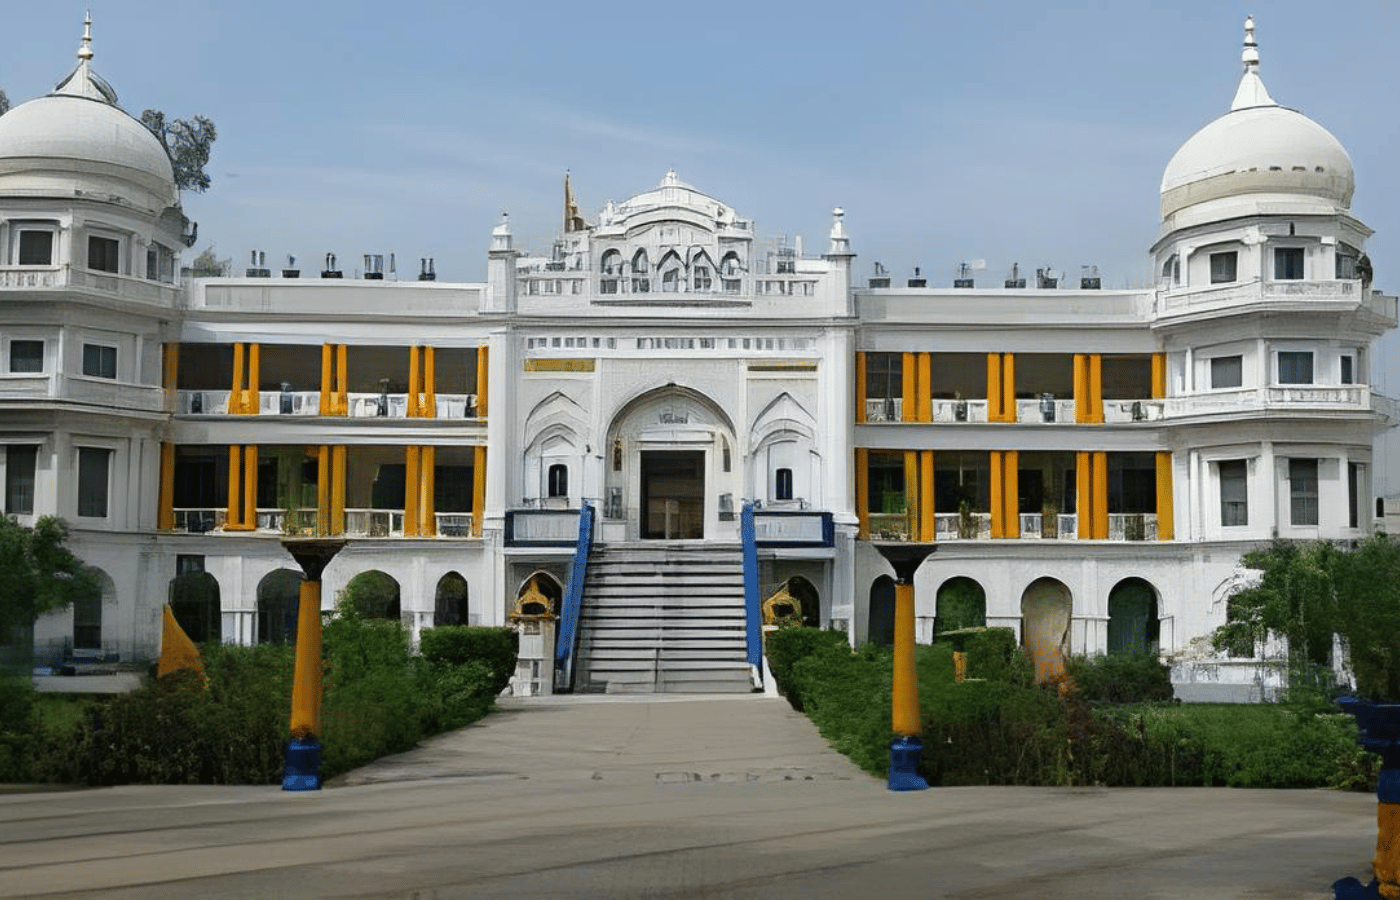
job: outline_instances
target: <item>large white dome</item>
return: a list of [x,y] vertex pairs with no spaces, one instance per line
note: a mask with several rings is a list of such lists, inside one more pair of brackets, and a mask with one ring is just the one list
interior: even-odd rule
[[1185,208],[1210,201],[1256,194],[1296,197],[1303,208],[1349,207],[1354,189],[1354,173],[1351,159],[1340,142],[1330,132],[1298,111],[1280,106],[1269,96],[1258,73],[1258,54],[1253,43],[1252,20],[1246,24],[1245,71],[1230,110],[1194,134],[1179,148],[1166,167],[1161,186],[1163,219]]

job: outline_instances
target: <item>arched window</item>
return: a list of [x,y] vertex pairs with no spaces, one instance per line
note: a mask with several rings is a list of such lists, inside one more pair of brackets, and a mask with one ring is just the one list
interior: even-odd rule
[[780,501],[793,500],[793,473],[791,468],[778,468],[775,472],[774,499]]
[[469,625],[468,583],[460,574],[454,571],[446,574],[438,581],[435,594],[434,626]]
[[674,251],[669,251],[662,258],[658,267],[660,273],[663,292],[673,293],[686,290],[681,257]]
[[694,256],[691,262],[691,290],[697,292],[708,292],[712,290],[713,282],[712,275],[714,267],[710,257],[703,250]]
[[867,641],[878,646],[893,646],[894,637],[895,583],[889,576],[882,575],[873,582],[870,589],[867,616]]
[[632,292],[637,293],[650,293],[649,262],[645,250],[638,250],[632,260]]
[[169,582],[169,601],[177,622],[189,638],[196,643],[221,640],[222,617],[219,584],[212,574],[201,571],[192,571],[178,576]]
[[381,571],[372,570],[356,574],[341,593],[340,601],[348,606],[357,615],[363,618],[399,619],[401,611],[400,587],[396,579]]
[[739,293],[741,286],[741,281],[743,270],[742,261],[736,251],[729,251],[722,257],[720,266],[721,286],[724,293]]
[[257,643],[262,644],[278,644],[295,642],[300,590],[303,579],[301,573],[288,569],[279,569],[270,573],[261,580],[257,589]]
[[557,463],[549,466],[547,474],[547,497],[568,497],[568,470],[566,465]]
[[968,577],[954,577],[939,587],[936,596],[936,625],[938,633],[972,627],[981,627],[986,625],[986,609],[985,592],[981,585]]
[[601,259],[600,294],[618,294],[618,285],[622,270],[622,255],[617,249],[605,251]]

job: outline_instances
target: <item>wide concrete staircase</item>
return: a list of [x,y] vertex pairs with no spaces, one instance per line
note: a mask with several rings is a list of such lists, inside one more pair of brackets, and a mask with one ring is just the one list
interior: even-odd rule
[[752,689],[750,668],[746,661],[743,557],[739,545],[671,545],[651,543],[594,545],[590,555],[585,579],[574,671],[575,692],[639,693],[666,692],[746,692]]

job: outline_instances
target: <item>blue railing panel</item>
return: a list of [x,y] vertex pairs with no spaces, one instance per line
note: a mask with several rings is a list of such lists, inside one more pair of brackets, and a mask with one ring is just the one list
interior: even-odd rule
[[762,641],[759,587],[759,574],[754,512],[752,502],[744,502],[741,515],[741,532],[743,555],[747,658],[749,665],[760,666],[762,658]]
[[594,522],[594,506],[586,501],[582,506],[574,555],[570,569],[561,611],[555,649],[556,662],[565,662],[571,659],[576,644],[581,608],[581,602]]

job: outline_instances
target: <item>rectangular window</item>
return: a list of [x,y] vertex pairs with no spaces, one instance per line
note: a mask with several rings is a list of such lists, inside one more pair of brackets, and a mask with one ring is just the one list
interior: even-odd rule
[[565,464],[551,464],[547,471],[547,496],[555,498],[568,496],[568,470]]
[[1210,360],[1210,369],[1211,385],[1212,389],[1237,388],[1242,386],[1242,355],[1215,357]]
[[83,344],[83,354],[82,375],[112,379],[116,379],[116,370],[117,348],[109,346],[94,344]]
[[1274,253],[1274,278],[1278,280],[1300,280],[1304,278],[1304,248],[1275,248]]
[[789,468],[778,468],[775,473],[774,499],[778,501],[789,501],[793,499],[793,471]]
[[1210,254],[1210,283],[1229,283],[1237,280],[1237,263],[1238,255],[1237,251],[1230,251]]
[[1221,519],[1222,526],[1231,527],[1248,525],[1247,476],[1247,462],[1243,460],[1224,460],[1217,464],[1220,485]]
[[1290,523],[1296,526],[1318,524],[1318,459],[1289,459],[1290,501]]
[[38,447],[29,446],[10,446],[5,449],[5,503],[4,512],[10,514],[32,514],[34,509],[35,476]]
[[53,264],[53,245],[54,235],[52,231],[44,230],[20,230],[19,235],[17,265],[49,266]]
[[1356,463],[1348,463],[1348,499],[1349,503],[1348,516],[1348,528],[1359,528],[1360,491],[1362,483],[1361,472],[1361,466]]
[[111,238],[90,235],[88,245],[88,269],[117,273],[120,269],[120,245],[118,240]]
[[1354,384],[1354,358],[1349,355],[1344,355],[1340,357],[1340,383],[1347,385]]
[[1313,373],[1313,354],[1309,351],[1279,351],[1278,356],[1278,383],[1283,384],[1314,384]]
[[107,449],[91,448],[78,448],[78,496],[77,515],[81,517],[106,518],[108,514],[109,471],[111,451]]
[[14,373],[35,373],[44,372],[43,364],[44,344],[43,340],[13,340],[10,344],[10,353],[9,372]]

